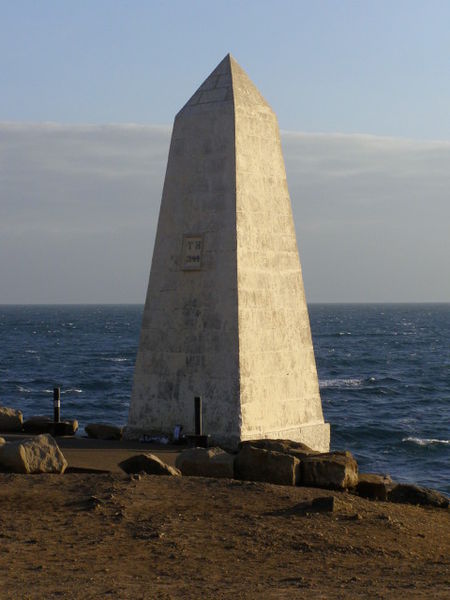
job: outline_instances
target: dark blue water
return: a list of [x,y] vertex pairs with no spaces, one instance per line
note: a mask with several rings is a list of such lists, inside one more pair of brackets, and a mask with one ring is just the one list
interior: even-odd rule
[[[450,375],[450,305],[311,305],[310,314],[325,417],[332,425],[332,448],[352,450],[358,460],[361,470],[390,473],[397,480],[417,482],[450,493],[449,471]],[[52,389],[56,384],[62,388],[62,417],[78,419],[82,428],[87,422],[100,420],[121,424],[126,423],[134,362],[138,343],[142,306],[128,305],[100,306],[0,306],[0,404],[20,408],[26,417],[36,414],[52,414]]]

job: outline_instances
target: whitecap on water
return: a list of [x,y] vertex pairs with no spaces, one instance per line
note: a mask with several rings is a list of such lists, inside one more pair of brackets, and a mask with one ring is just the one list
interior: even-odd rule
[[129,359],[127,358],[121,357],[117,358],[109,357],[102,357],[101,360],[112,362],[122,362],[129,361]]
[[332,387],[337,388],[347,388],[360,387],[363,383],[363,378],[346,378],[348,379],[340,378],[334,379],[327,379],[319,381],[319,388],[330,388]]
[[23,387],[19,385],[18,384],[17,388],[19,391],[20,392],[24,393],[28,393],[32,391],[31,389]]
[[445,440],[430,438],[408,437],[402,439],[402,442],[407,442],[416,444],[421,446],[434,445],[438,444],[447,445],[450,443],[450,440]]

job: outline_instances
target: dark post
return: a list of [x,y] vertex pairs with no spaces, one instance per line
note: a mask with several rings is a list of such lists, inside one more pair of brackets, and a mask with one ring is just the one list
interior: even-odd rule
[[202,401],[201,397],[196,397],[194,398],[195,404],[195,435],[199,436],[202,435]]
[[60,421],[60,388],[58,387],[53,389],[53,393],[54,415],[54,422],[59,423]]

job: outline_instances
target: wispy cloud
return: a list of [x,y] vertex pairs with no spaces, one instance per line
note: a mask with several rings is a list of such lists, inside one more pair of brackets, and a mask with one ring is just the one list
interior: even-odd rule
[[[143,301],[170,139],[170,127],[133,125],[80,125],[5,123],[0,125],[0,302],[53,301]],[[282,132],[282,140],[309,300],[450,300],[450,244],[448,230],[450,219],[450,142],[409,140],[365,135],[317,134]]]

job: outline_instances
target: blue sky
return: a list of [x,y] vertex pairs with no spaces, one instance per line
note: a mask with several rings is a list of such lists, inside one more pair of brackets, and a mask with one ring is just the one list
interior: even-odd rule
[[450,201],[450,1],[414,1],[226,1],[0,0],[0,303],[53,302],[143,302],[145,293],[173,117],[226,53],[231,52],[271,104],[279,120],[307,294],[309,301],[450,301]]
[[0,1],[0,76],[1,80],[0,111],[3,120],[54,121],[77,123],[129,122],[170,124],[175,113],[198,82],[205,77],[227,52],[231,52],[252,77],[276,111],[283,129],[334,132],[363,132],[384,135],[431,139],[450,139],[450,4],[447,0],[343,1],[193,0],[189,1],[45,0]]

